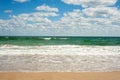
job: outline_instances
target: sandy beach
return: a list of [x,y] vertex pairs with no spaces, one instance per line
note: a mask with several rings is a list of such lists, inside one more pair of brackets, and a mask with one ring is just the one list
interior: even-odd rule
[[0,76],[0,80],[120,80],[120,71],[118,72],[85,72],[79,73],[81,72],[77,73],[72,73],[74,72],[67,73],[65,72],[59,73],[53,72],[55,73],[51,72],[49,73],[47,72],[33,73],[31,73],[33,72],[29,73],[13,72],[8,72],[2,73],[1,71]]

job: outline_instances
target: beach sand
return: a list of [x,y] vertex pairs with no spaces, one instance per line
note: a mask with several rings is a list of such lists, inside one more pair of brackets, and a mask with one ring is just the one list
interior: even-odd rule
[[5,73],[1,72],[0,75],[0,80],[120,80],[120,71],[116,72],[81,72],[77,73],[71,72],[70,73],[64,72],[60,73],[54,72],[35,72],[37,73],[31,72],[27,73],[21,72],[3,72]]

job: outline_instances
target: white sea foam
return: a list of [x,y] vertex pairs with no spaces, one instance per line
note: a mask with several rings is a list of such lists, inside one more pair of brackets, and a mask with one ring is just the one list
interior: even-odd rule
[[31,71],[44,72],[72,72],[89,71],[120,71],[120,46],[83,46],[69,45],[65,45],[39,46],[23,46],[7,45],[3,45],[5,46],[0,46],[0,71],[20,71],[27,72]]
[[47,54],[52,54],[50,55],[54,54],[52,55],[57,54],[61,54],[68,55],[72,54],[75,55],[73,54],[80,55],[89,55],[87,54],[96,55],[111,55],[120,54],[120,46],[85,46],[69,45],[58,45],[42,46],[23,46],[7,45],[2,45],[4,46],[0,46],[0,54],[4,54],[5,56],[5,54],[9,55],[18,54],[37,54],[35,53],[40,54],[44,54],[42,53]]
[[51,40],[53,38],[42,38],[45,40]]

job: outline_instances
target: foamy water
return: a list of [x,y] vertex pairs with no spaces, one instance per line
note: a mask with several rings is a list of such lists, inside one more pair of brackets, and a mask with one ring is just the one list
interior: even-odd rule
[[89,71],[120,71],[120,46],[83,46],[69,45],[45,46],[23,46],[7,45],[3,45],[5,46],[0,46],[0,71],[12,71],[33,72],[72,72]]
[[97,55],[111,55],[120,54],[120,46],[85,46],[69,45],[58,45],[54,46],[56,45],[50,46],[52,45],[48,46],[23,46],[7,45],[2,45],[4,46],[0,46],[0,52],[1,56],[3,53],[3,55],[7,54],[7,55],[22,54],[51,54],[49,55],[56,54],[63,54],[68,55],[72,54],[75,55],[73,54],[79,55],[83,55],[87,54],[88,56],[88,54]]

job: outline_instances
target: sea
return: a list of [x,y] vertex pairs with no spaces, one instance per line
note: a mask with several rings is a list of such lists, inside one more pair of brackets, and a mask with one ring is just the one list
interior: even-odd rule
[[66,36],[68,37],[64,36],[1,36],[0,39],[0,46],[5,45],[10,45],[25,46],[37,46],[52,45],[90,45],[95,46],[93,45],[98,46],[120,46],[120,37],[82,37],[76,36],[78,37],[74,36]]
[[1,36],[0,39],[0,72],[3,71],[8,72],[8,71],[12,72],[16,71],[25,72],[32,72],[30,71],[37,72],[71,72],[90,71],[120,71],[120,37],[87,37],[63,36]]

